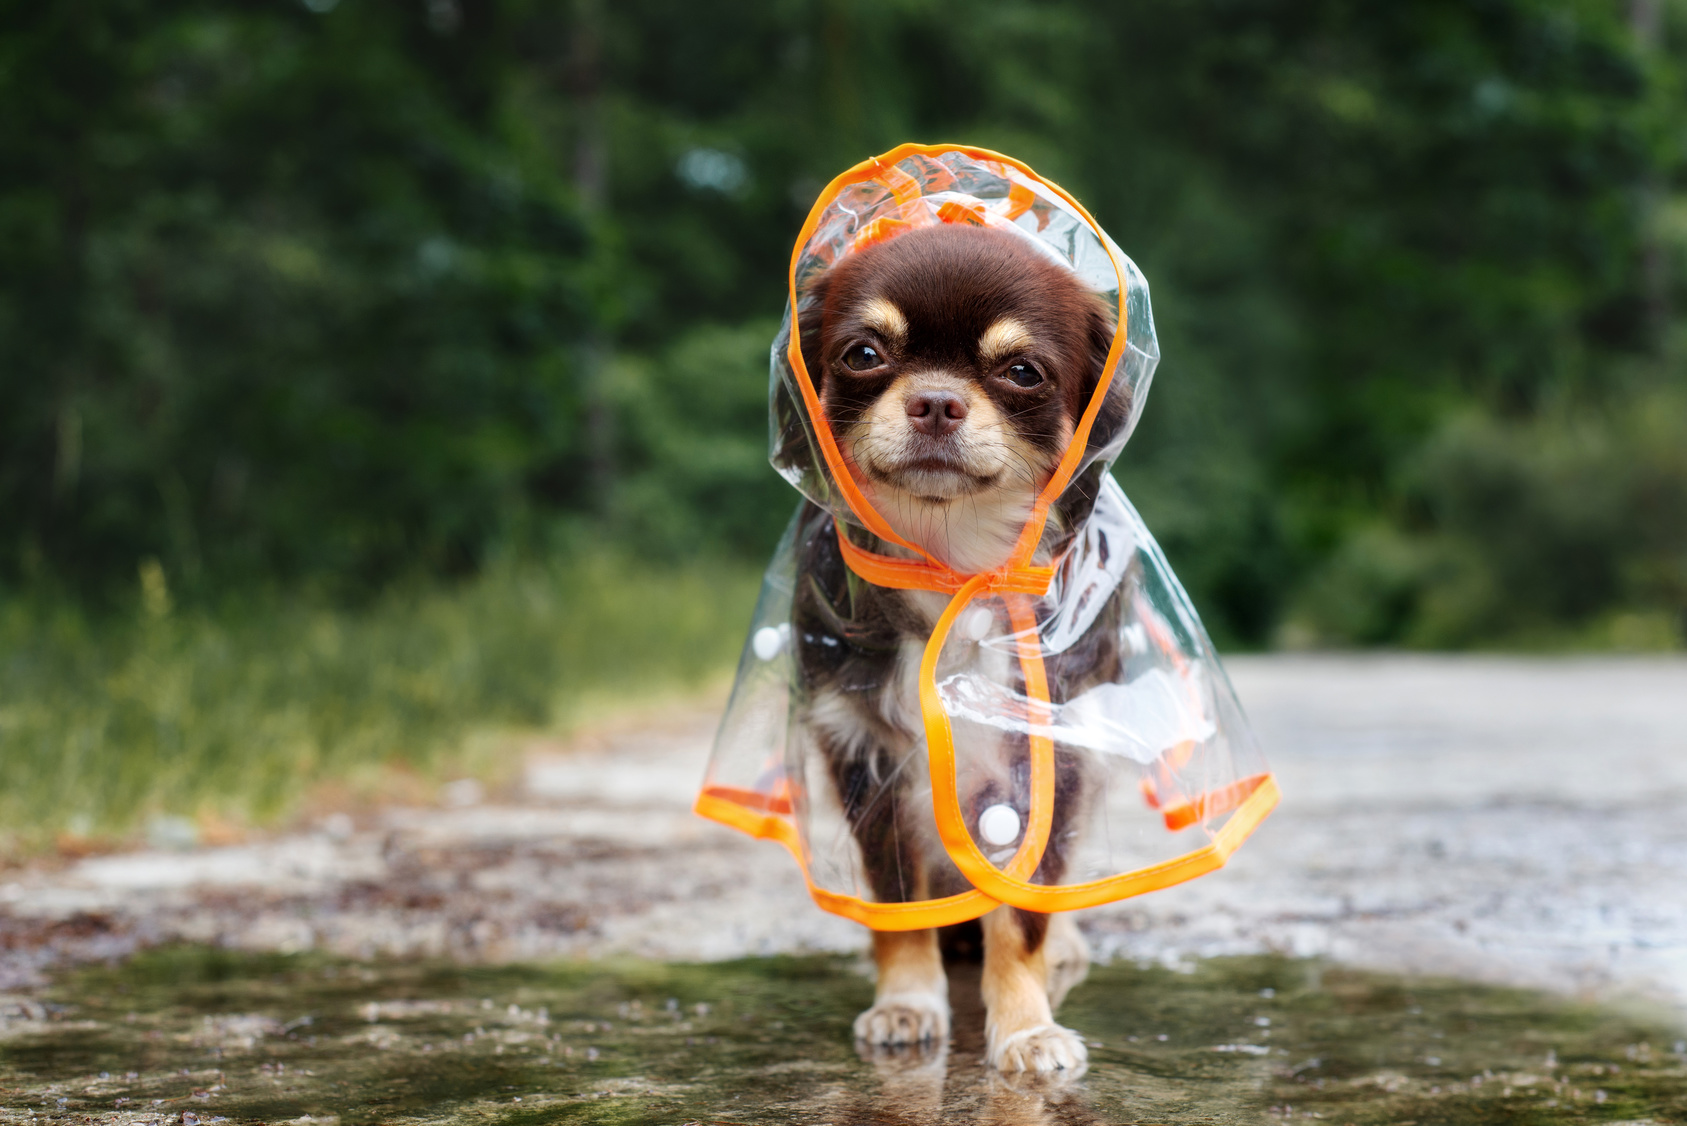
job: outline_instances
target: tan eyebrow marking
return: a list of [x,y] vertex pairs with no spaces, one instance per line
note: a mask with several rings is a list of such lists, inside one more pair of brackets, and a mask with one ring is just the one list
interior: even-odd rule
[[1000,319],[990,326],[979,339],[979,348],[982,360],[987,364],[994,363],[1016,352],[1024,349],[1033,343],[1033,336],[1022,323],[1010,317]]
[[874,297],[867,301],[863,307],[861,315],[862,323],[867,327],[876,331],[888,341],[898,344],[905,343],[908,331],[908,324],[903,314],[893,303],[882,297]]

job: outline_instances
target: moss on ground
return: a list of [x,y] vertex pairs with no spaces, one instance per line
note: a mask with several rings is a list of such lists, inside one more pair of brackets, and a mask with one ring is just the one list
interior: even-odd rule
[[946,1051],[858,1054],[850,1042],[850,1018],[870,1000],[871,986],[847,958],[771,958],[697,966],[634,962],[481,968],[422,963],[352,963],[308,955],[251,955],[200,947],[151,951],[119,967],[84,970],[31,997],[13,998],[0,1035],[0,1123],[66,1116],[103,1123],[187,1121],[269,1122],[337,1116],[340,1122],[825,1123],[829,1122],[1230,1123],[1315,1119],[1342,1124],[1678,1122],[1687,1114],[1687,1047],[1664,1016],[1589,1005],[1538,993],[1367,973],[1321,963],[1265,957],[1211,960],[1186,973],[1120,964],[1097,968],[1060,1015],[1091,1040],[1091,1070],[1078,1082],[1008,1081],[981,1068],[975,976],[958,970],[955,1044]]

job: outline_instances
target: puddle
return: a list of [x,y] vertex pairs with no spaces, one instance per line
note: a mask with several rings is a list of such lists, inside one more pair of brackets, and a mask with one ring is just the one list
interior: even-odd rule
[[151,1123],[697,1123],[1222,1123],[1318,1119],[1345,1124],[1668,1122],[1687,1120],[1687,1043],[1660,1018],[1574,1004],[1542,994],[1373,975],[1315,962],[1262,958],[1211,960],[1189,973],[1124,965],[1097,967],[1060,1014],[1092,1041],[1090,1072],[1077,1082],[1009,1081],[983,1070],[975,967],[955,970],[956,1039],[945,1051],[860,1057],[849,1041],[850,1022],[872,991],[848,958],[777,958],[695,966],[631,962],[488,968],[419,963],[351,963],[314,956],[248,955],[199,947],[146,952],[116,968],[78,971],[39,993],[0,998],[0,1122]]

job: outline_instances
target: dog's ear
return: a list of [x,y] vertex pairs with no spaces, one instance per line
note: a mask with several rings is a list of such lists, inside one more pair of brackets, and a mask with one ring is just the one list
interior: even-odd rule
[[[1088,302],[1086,336],[1088,365],[1079,412],[1088,408],[1104,373],[1116,330],[1116,312],[1098,297]],[[1088,438],[1088,446],[1092,449],[1105,444],[1129,415],[1130,392],[1123,382],[1115,378],[1097,415]]]
[[810,285],[802,300],[794,330],[798,332],[803,360],[811,382],[817,393],[821,390],[825,377],[825,368],[822,359],[822,332],[831,276],[830,272],[823,274]]
[[[1089,407],[1106,367],[1115,332],[1115,311],[1098,297],[1092,297],[1086,302],[1084,339],[1086,371],[1073,418],[1077,418]],[[1053,506],[1054,526],[1068,530],[1075,528],[1089,517],[1100,489],[1104,468],[1093,462],[1070,481]],[[1128,416],[1130,392],[1116,377],[1096,415],[1087,439],[1086,451],[1093,452],[1106,445]]]

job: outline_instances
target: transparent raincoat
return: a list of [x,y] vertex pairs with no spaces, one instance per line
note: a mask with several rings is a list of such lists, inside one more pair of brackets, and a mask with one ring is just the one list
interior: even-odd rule
[[[770,565],[696,809],[701,815],[788,847],[820,907],[883,931],[964,922],[1005,903],[1042,913],[1088,907],[1175,884],[1218,868],[1274,807],[1278,792],[1200,620],[1153,538],[1108,471],[1139,416],[1158,356],[1146,281],[1074,198],[1009,157],[965,146],[903,146],[841,174],[819,197],[798,237],[789,275],[789,306],[772,350],[770,395],[771,461],[805,497]],[[812,281],[840,258],[908,230],[937,223],[975,223],[1014,232],[1072,271],[1119,312],[1106,372],[1006,565],[991,574],[958,574],[897,535],[873,505],[830,432],[792,327]],[[919,660],[918,687],[922,733],[897,769],[915,772],[917,803],[965,891],[912,902],[876,902],[854,837],[809,723],[795,650],[802,645],[852,645],[852,583],[950,595]],[[817,537],[833,537],[848,575],[825,595],[829,628],[793,630],[792,610],[801,556]],[[1058,774],[1083,776],[1079,811],[1051,843]],[[1051,846],[1066,860],[1060,882],[1041,882],[1039,864]],[[885,554],[894,543],[913,559]],[[1124,409],[1100,410],[1108,395]]]

